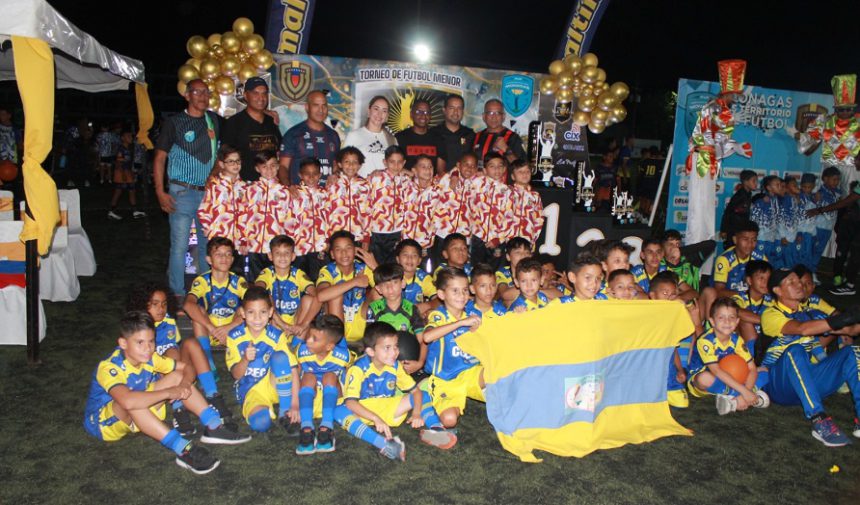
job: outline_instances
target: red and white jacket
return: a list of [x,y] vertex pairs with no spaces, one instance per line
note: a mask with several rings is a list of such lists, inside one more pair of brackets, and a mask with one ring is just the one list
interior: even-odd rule
[[544,222],[542,201],[539,193],[530,188],[525,188],[514,185],[511,186],[513,199],[511,209],[511,215],[506,219],[510,222],[509,231],[509,236],[505,237],[505,241],[518,236],[527,239],[534,247],[539,236]]
[[469,208],[469,198],[473,179],[460,179],[458,170],[454,170],[440,177],[436,185],[437,189],[437,201],[432,211],[433,226],[436,236],[443,238],[452,233],[459,233],[468,238],[471,234],[471,226]]
[[489,246],[495,247],[504,243],[511,232],[512,223],[508,221],[513,204],[513,192],[510,186],[479,173],[473,177],[469,197],[469,205],[470,221],[473,235],[479,238]]
[[240,222],[245,218],[244,207],[244,195],[246,183],[238,178],[233,179],[219,175],[206,185],[203,198],[197,213],[202,229],[203,234],[209,239],[218,236],[232,240],[236,249],[246,246],[241,230]]
[[407,228],[406,220],[407,206],[415,198],[416,190],[413,180],[407,173],[402,172],[396,175],[391,174],[388,170],[377,170],[370,175],[368,179],[370,190],[369,198],[370,212],[370,233],[388,233],[401,232]]
[[324,189],[317,187],[298,186],[298,197],[291,198],[289,205],[290,210],[288,219],[284,226],[284,231],[296,241],[296,255],[302,255],[313,253],[322,252],[326,250],[329,231],[327,216],[328,211],[327,202],[327,194]]
[[439,200],[439,192],[435,181],[433,181],[425,188],[420,188],[416,180],[415,193],[415,197],[407,204],[406,227],[402,234],[404,239],[412,239],[418,242],[420,246],[424,249],[430,248],[436,233],[435,221],[433,211]]
[[340,175],[334,180],[330,177],[326,184],[328,217],[328,225],[330,232],[345,230],[353,234],[357,242],[369,243],[370,237],[369,223],[370,219],[370,186],[367,180],[359,176],[349,179],[344,175]]
[[290,197],[286,188],[275,179],[261,179],[247,184],[245,188],[245,218],[240,220],[242,234],[249,251],[255,253],[268,253],[270,250],[269,241],[277,235],[284,234],[284,223],[288,222]]

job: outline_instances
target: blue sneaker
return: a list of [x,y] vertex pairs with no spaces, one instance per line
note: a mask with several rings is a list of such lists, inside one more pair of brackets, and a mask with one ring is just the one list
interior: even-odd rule
[[335,441],[332,429],[327,427],[320,427],[316,441],[316,452],[323,453],[335,452]]
[[296,455],[311,455],[316,452],[315,441],[316,437],[313,428],[304,428],[299,435],[299,442],[296,449]]
[[851,444],[850,440],[833,421],[831,417],[828,416],[813,422],[812,436],[823,443],[826,447],[839,447]]

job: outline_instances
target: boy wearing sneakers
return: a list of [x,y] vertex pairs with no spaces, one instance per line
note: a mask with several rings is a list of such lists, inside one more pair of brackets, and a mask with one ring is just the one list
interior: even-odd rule
[[212,444],[239,444],[249,441],[250,437],[239,434],[225,427],[218,413],[192,385],[195,377],[193,368],[155,353],[155,331],[152,319],[145,311],[128,312],[121,320],[118,346],[107,359],[101,361],[94,372],[85,409],[84,428],[90,435],[108,442],[116,441],[128,434],[140,431],[176,453],[176,464],[197,474],[206,474],[217,468],[220,462],[204,449],[183,438],[176,429],[169,429],[163,422],[166,413],[165,402],[181,399],[185,407],[196,414],[206,426],[201,442]]
[[271,295],[277,317],[273,317],[272,324],[291,335],[304,336],[307,326],[319,309],[319,305],[315,298],[316,289],[314,285],[303,271],[298,269],[293,263],[296,257],[294,240],[285,235],[278,235],[271,240],[269,256],[272,266],[265,268],[256,279],[255,284],[264,287]]
[[[391,428],[398,426],[407,420],[407,415],[411,412],[408,421],[413,428],[421,429],[419,436],[423,442],[447,450],[456,444],[457,438],[454,433],[444,428],[434,408],[429,394],[418,389],[415,382],[405,370],[398,359],[399,352],[398,333],[388,323],[376,322],[368,324],[364,339],[366,354],[357,360],[347,371],[344,394],[344,403],[335,409],[335,419],[346,431],[379,449],[381,454],[391,459],[405,460],[405,446],[399,437],[392,436]],[[367,423],[372,424],[375,431]]]

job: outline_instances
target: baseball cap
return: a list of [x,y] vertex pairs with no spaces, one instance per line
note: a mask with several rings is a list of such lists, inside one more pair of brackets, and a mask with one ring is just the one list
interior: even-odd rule
[[777,270],[773,270],[768,281],[768,289],[772,292],[774,288],[779,286],[783,280],[793,273],[795,273],[791,270],[779,269]]
[[245,91],[251,91],[259,86],[265,86],[268,91],[269,87],[264,79],[258,76],[249,78],[245,83],[244,88]]

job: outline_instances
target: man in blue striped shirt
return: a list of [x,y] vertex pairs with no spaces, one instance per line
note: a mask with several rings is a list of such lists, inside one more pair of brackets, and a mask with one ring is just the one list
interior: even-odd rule
[[[168,213],[171,232],[168,271],[169,286],[178,297],[184,297],[186,291],[184,282],[185,260],[192,220],[195,221],[198,234],[198,270],[206,271],[206,237],[200,232],[201,226],[197,216],[197,210],[202,200],[206,181],[215,161],[219,135],[219,116],[207,110],[210,91],[202,80],[196,79],[188,82],[185,94],[188,105],[186,110],[165,120],[157,141],[154,160],[154,184],[160,207]],[[165,165],[169,185],[166,191],[164,187]]]

